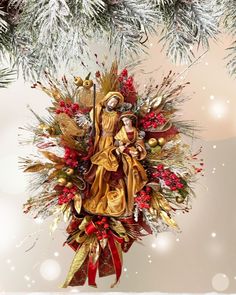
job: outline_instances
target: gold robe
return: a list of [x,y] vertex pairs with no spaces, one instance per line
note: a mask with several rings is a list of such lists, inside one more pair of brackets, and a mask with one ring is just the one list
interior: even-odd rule
[[[123,95],[118,92],[108,92],[104,98],[96,105],[95,110],[95,134],[93,148],[93,154],[94,156],[105,149],[109,147],[113,146],[114,136],[116,131],[116,127],[118,120],[118,113],[115,111],[110,112],[106,111],[106,104],[109,99],[114,95],[118,96],[120,99],[120,103],[122,104],[124,100]],[[93,163],[92,156],[91,158],[91,166],[88,172],[85,173],[84,177],[87,182],[91,184],[93,183],[96,176],[95,175],[97,169],[97,165]],[[92,110],[90,114],[91,119],[93,119],[93,114],[94,110]]]
[[[133,210],[134,200],[134,195],[141,190],[147,181],[147,176],[143,167],[139,161],[145,158],[146,154],[145,148],[142,140],[138,139],[138,132],[134,127],[134,136],[132,140],[129,140],[124,127],[122,127],[115,137],[115,139],[130,145],[130,148],[140,146],[142,150],[137,158],[131,156],[127,153],[122,153],[119,157],[116,153],[116,147],[112,144],[110,146],[111,139],[106,138],[106,136],[98,143],[103,149],[98,151],[91,159],[91,162],[97,166],[96,175],[90,191],[90,198],[84,201],[84,209],[94,214],[98,214],[119,217],[117,216],[131,215]],[[120,160],[124,174],[124,178],[119,179],[115,186],[112,185],[111,177],[111,173],[117,171],[119,166],[119,162]],[[102,121],[102,126],[109,135],[109,125],[112,129],[113,124],[111,123],[112,117],[108,118],[105,114]]]
[[104,110],[101,116],[101,127],[99,140],[95,139],[95,149],[96,153],[91,157],[91,161],[92,165],[90,171],[96,166],[96,172],[94,180],[90,189],[90,198],[85,200],[83,205],[85,210],[91,213],[95,214],[99,214],[113,216],[121,216],[125,212],[126,208],[125,193],[124,189],[125,187],[124,183],[121,178],[117,187],[113,187],[110,181],[111,171],[116,172],[118,168],[119,164],[113,143],[114,139],[114,132],[115,126],[118,120],[118,115],[115,111],[111,112],[107,112]]
[[128,146],[127,148],[131,150],[137,150],[138,146],[141,150],[138,156],[134,157],[125,151],[121,155],[123,170],[125,175],[125,179],[127,198],[127,210],[128,214],[132,214],[133,210],[134,202],[134,197],[136,193],[142,189],[147,182],[147,175],[145,170],[139,161],[142,160],[146,157],[146,152],[143,140],[138,137],[138,133],[137,129],[133,127],[134,131],[133,138],[132,140],[129,139],[124,126],[123,126],[115,137],[115,139],[121,142],[125,145],[127,144]]

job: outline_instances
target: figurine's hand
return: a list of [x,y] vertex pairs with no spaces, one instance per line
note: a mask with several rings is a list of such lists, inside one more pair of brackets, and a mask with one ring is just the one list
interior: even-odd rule
[[116,154],[119,156],[120,154],[119,148],[115,149]]
[[126,147],[124,145],[120,145],[122,146],[119,146],[119,150],[122,154],[123,153]]
[[137,150],[141,152],[142,152],[142,150],[141,146],[137,146]]
[[139,151],[131,151],[129,152],[132,157],[137,157],[139,153],[137,152]]

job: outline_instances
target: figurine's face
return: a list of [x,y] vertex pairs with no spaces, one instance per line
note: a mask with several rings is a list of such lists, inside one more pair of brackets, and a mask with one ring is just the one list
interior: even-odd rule
[[113,96],[108,100],[108,101],[106,106],[109,111],[114,110],[118,104],[119,103],[119,99],[117,97]]
[[132,127],[132,121],[129,117],[126,117],[122,118],[122,121],[124,125],[128,127]]

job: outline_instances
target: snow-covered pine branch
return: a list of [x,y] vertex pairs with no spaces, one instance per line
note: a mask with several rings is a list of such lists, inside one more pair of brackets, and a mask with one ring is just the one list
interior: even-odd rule
[[[22,68],[25,77],[34,79],[46,69],[50,69],[51,72],[56,72],[61,64],[69,66],[84,58],[90,52],[89,40],[100,40],[119,50],[121,56],[135,55],[145,51],[151,34],[159,35],[167,56],[174,62],[188,63],[193,59],[193,48],[200,47],[208,48],[210,39],[216,39],[218,35],[221,21],[229,33],[234,36],[236,31],[236,0],[230,0],[116,0],[44,0],[40,1],[34,0],[4,0],[4,6],[0,8],[0,56],[6,54],[13,56],[13,62],[18,68]],[[236,45],[235,41],[228,50],[228,67],[231,74],[235,73]]]
[[224,0],[223,3],[224,14],[223,15],[223,23],[227,32],[231,34],[233,36],[234,40],[229,48],[227,48],[227,53],[228,53],[226,57],[227,61],[227,67],[230,75],[235,76],[236,76],[236,1],[234,0]]

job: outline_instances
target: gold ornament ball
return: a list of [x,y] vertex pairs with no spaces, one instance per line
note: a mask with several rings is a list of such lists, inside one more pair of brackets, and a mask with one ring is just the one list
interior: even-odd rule
[[74,169],[70,168],[69,167],[66,171],[66,174],[70,176],[71,175],[74,173]]
[[74,84],[78,87],[83,86],[83,79],[82,78],[78,76],[79,77],[75,77],[74,80]]
[[91,80],[84,80],[83,85],[84,88],[86,89],[90,89],[93,85],[93,81]]
[[163,146],[166,142],[166,140],[162,137],[158,139],[158,142],[160,146]]
[[67,181],[65,178],[61,177],[62,178],[58,178],[57,183],[58,181],[58,184],[62,186],[66,185]]
[[73,184],[72,182],[68,182],[66,185],[67,188],[72,188]]
[[149,146],[152,147],[156,147],[158,143],[157,139],[155,138],[150,138],[148,141]]
[[183,196],[177,196],[176,198],[176,202],[179,203],[183,203],[185,199],[184,198]]

